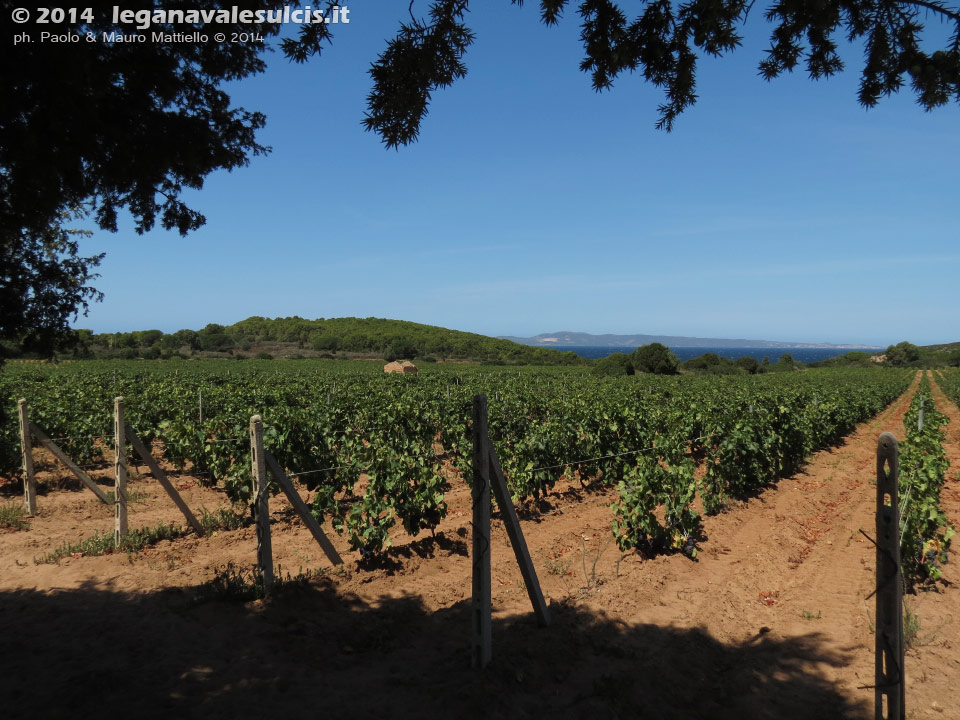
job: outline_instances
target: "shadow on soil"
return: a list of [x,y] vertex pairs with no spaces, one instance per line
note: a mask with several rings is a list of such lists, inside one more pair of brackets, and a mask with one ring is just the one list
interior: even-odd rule
[[43,592],[28,590],[0,593],[0,676],[4,680],[3,717],[158,717],[237,718],[241,717],[540,718],[772,718],[780,719],[866,717],[812,668],[815,663],[842,664],[848,659],[825,652],[816,634],[786,641],[763,634],[741,644],[725,644],[698,630],[626,624],[570,605],[552,604],[553,626],[540,630],[528,615],[494,620],[492,664],[482,673],[469,668],[470,601],[428,613],[418,597],[382,598],[374,606],[338,593],[328,577],[285,587],[267,602],[198,601],[196,588],[137,596],[98,588]]
[[402,545],[392,546],[386,552],[378,554],[370,554],[358,561],[357,568],[364,570],[384,570],[390,575],[402,571],[405,566],[403,561],[413,558],[434,558],[439,553],[450,556],[452,555],[469,556],[467,543],[462,539],[466,534],[460,535],[461,531],[457,531],[452,538],[443,532]]
[[[45,496],[52,492],[66,492],[89,493],[87,487],[77,478],[64,469],[57,472],[48,472],[45,468],[37,467],[36,490],[38,496]],[[114,487],[115,481],[113,477],[103,473],[113,473],[113,464],[101,463],[91,466],[84,466],[85,471],[95,484],[106,490]],[[22,497],[24,492],[22,478],[17,478],[5,481],[0,477],[0,497]]]

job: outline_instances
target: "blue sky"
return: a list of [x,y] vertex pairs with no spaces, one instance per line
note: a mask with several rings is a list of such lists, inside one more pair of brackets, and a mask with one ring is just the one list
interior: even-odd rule
[[260,140],[274,151],[235,172],[214,174],[186,201],[207,216],[207,226],[186,237],[160,230],[138,237],[127,222],[117,234],[96,232],[81,249],[107,253],[98,283],[106,298],[74,324],[101,332],[154,328],[166,331],[237,321],[249,316],[391,317],[493,335],[528,335],[559,330],[885,344],[905,339],[922,344],[960,340],[956,295],[960,256],[960,136],[957,104],[927,114],[906,91],[867,111],[855,101],[862,50],[846,47],[847,73],[814,83],[802,72],[767,83],[755,71],[770,35],[756,7],[741,49],[721,60],[700,59],[697,104],[680,117],[672,134],[654,129],[662,93],[636,76],[624,76],[607,93],[596,94],[581,71],[577,18],[572,12],[554,29],[541,25],[534,1],[517,8],[505,0],[477,2],[467,21],[478,36],[467,56],[468,76],[435,95],[418,143],[394,152],[361,128],[371,64],[406,14],[407,2],[368,1],[351,3],[350,25],[340,27],[324,57],[296,66],[273,52],[268,73],[230,86],[236,104],[268,115]]

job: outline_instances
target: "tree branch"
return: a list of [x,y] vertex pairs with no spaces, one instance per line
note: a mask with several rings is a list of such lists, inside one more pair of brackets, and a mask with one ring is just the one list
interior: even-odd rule
[[896,0],[896,4],[903,5],[913,5],[921,7],[943,15],[957,23],[960,24],[960,10],[951,10],[945,7],[940,3],[935,0]]

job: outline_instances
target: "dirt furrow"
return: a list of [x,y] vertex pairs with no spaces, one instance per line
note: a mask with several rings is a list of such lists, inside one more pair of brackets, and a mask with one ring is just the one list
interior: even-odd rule
[[910,391],[872,421],[863,425],[840,446],[816,454],[798,475],[782,480],[729,513],[705,521],[707,540],[699,563],[689,563],[680,558],[667,558],[643,566],[630,581],[641,585],[652,582],[659,586],[660,603],[650,612],[639,611],[634,619],[703,627],[722,640],[742,641],[767,634],[784,639],[814,634],[824,637],[827,656],[842,655],[857,669],[844,683],[851,691],[859,675],[872,669],[866,598],[873,584],[873,549],[858,530],[873,532],[875,488],[871,483],[875,465],[876,436],[883,430],[899,431],[916,382]]

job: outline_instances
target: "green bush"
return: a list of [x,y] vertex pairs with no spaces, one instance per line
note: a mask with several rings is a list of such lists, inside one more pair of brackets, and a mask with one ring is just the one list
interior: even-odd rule
[[747,371],[737,364],[725,358],[722,363],[710,366],[706,372],[710,375],[736,375],[743,374]]
[[889,346],[886,351],[886,363],[895,366],[900,366],[915,362],[920,359],[920,351],[918,347],[908,342],[904,341],[894,345]]
[[710,352],[687,360],[684,364],[684,368],[690,370],[706,370],[713,366],[721,364],[721,359],[717,354]]
[[313,349],[319,351],[335,351],[339,349],[340,342],[338,338],[334,336],[322,336],[314,340],[312,344]]
[[612,353],[610,356],[597,360],[593,369],[594,374],[611,376],[634,375],[635,371],[630,356],[623,353]]
[[670,375],[677,374],[679,367],[679,362],[674,354],[665,346],[660,343],[653,343],[636,348],[631,355],[631,361],[635,371],[664,375]]
[[384,357],[388,362],[399,360],[412,360],[418,353],[417,349],[414,344],[405,340],[397,339],[392,341],[385,352]]

